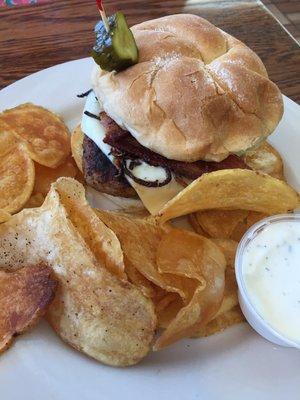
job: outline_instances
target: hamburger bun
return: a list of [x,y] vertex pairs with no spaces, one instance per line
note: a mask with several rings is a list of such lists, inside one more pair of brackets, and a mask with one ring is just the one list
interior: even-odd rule
[[232,153],[239,155],[263,142],[273,131],[282,117],[283,111],[282,96],[277,86],[269,80],[265,67],[259,57],[243,43],[219,29],[207,21],[195,15],[179,14],[148,21],[131,27],[139,50],[139,63],[119,73],[102,71],[99,66],[95,66],[92,76],[93,88],[106,113],[136,138],[140,144],[167,158],[181,161],[192,162],[199,160],[220,161]]

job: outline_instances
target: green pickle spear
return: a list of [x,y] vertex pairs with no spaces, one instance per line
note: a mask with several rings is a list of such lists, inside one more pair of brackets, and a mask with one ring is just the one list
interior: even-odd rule
[[108,18],[109,29],[108,33],[103,22],[99,21],[95,27],[96,41],[93,48],[92,55],[95,61],[103,70],[110,71],[114,70],[118,72],[137,63],[138,61],[138,49],[132,33],[127,24],[124,14],[118,11],[117,13]]

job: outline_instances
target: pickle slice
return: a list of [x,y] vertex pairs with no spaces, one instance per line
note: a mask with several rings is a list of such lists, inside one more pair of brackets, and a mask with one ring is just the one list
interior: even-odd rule
[[108,19],[110,29],[108,33],[102,21],[101,21],[95,26],[96,42],[93,48],[92,55],[95,61],[103,70],[110,71],[114,70],[118,72],[137,63],[138,61],[138,50],[132,33],[127,24],[125,17],[122,12],[118,12],[110,17]]

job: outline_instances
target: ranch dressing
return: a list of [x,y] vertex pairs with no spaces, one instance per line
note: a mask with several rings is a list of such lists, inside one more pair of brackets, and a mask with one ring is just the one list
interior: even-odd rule
[[300,219],[290,220],[280,220],[265,226],[257,234],[247,245],[244,252],[242,262],[243,280],[251,302],[253,306],[263,319],[277,332],[288,339],[299,344],[300,342]]

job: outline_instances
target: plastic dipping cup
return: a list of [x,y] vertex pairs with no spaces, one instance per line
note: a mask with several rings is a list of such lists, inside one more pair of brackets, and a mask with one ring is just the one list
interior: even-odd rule
[[[293,347],[300,349],[300,341],[298,343],[284,336],[283,332],[277,330],[263,317],[262,312],[257,309],[254,304],[253,297],[249,292],[245,279],[245,272],[246,266],[244,262],[245,258],[245,253],[249,245],[264,229],[272,224],[282,224],[282,229],[288,222],[298,222],[300,225],[300,214],[282,214],[284,215],[271,216],[260,221],[254,225],[245,233],[238,246],[235,261],[235,270],[238,287],[238,294],[240,306],[245,317],[254,330],[266,339],[280,346]],[[274,308],[276,308],[276,304],[274,304]]]

